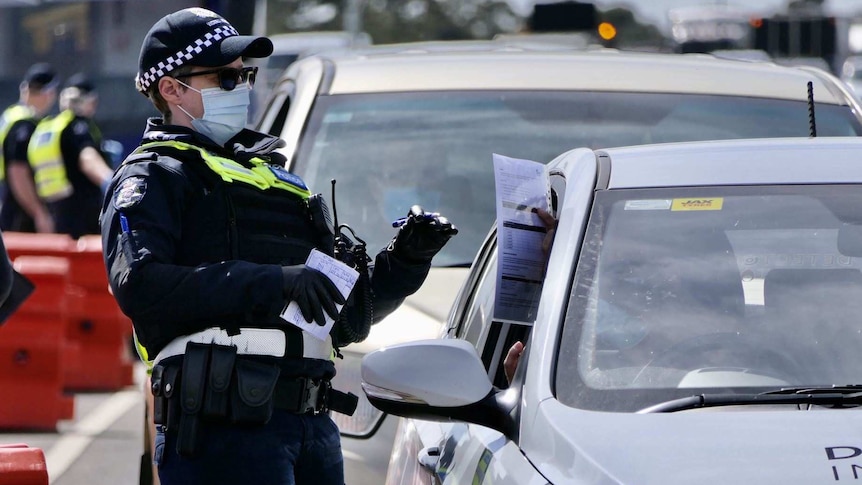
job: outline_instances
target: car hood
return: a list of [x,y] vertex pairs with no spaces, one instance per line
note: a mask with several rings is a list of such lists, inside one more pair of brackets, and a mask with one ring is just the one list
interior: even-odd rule
[[343,351],[364,354],[384,346],[413,340],[437,338],[440,334],[456,296],[469,272],[469,268],[432,268],[419,291],[408,297],[397,310],[373,326],[367,339],[362,342],[345,347]]
[[780,407],[757,406],[716,408],[661,414],[606,413],[575,410],[551,399],[542,403],[533,425],[524,425],[521,432],[522,446],[527,457],[551,483],[618,484],[765,483],[831,483],[855,480],[856,476],[862,476],[862,417],[861,408],[843,409]]

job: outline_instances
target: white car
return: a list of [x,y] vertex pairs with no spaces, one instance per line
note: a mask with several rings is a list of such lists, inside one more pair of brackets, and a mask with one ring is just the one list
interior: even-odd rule
[[[696,142],[595,150],[580,148],[562,154],[549,164],[558,225],[535,321],[523,324],[497,320],[493,313],[497,280],[497,234],[488,237],[451,312],[444,338],[398,344],[367,354],[362,363],[363,386],[373,406],[402,417],[386,484],[443,483],[546,484],[853,483],[862,468],[862,398],[862,334],[859,323],[862,298],[862,138],[813,138]],[[502,361],[514,341],[527,342],[510,387],[503,376]]]
[[[365,437],[380,424],[381,414],[366,402],[359,386],[359,361],[364,354],[388,344],[439,336],[454,298],[495,216],[492,153],[544,162],[574,146],[600,147],[691,140],[810,135],[807,82],[813,82],[818,136],[854,136],[862,133],[862,108],[843,83],[821,70],[722,60],[710,56],[630,53],[609,49],[579,50],[525,40],[523,47],[511,39],[504,42],[445,42],[384,45],[335,53],[319,53],[294,62],[276,85],[257,129],[283,137],[289,170],[303,178],[312,190],[322,192],[341,223],[349,224],[367,244],[370,255],[386,245],[394,233],[390,222],[405,215],[414,202],[448,217],[460,231],[436,257],[425,285],[393,314],[373,327],[368,340],[343,348],[334,387],[361,395],[360,407],[352,418],[334,415],[344,435]],[[388,418],[374,440],[343,440],[347,479],[353,483],[380,483],[385,475],[396,421]],[[329,183],[336,181],[333,201]]]

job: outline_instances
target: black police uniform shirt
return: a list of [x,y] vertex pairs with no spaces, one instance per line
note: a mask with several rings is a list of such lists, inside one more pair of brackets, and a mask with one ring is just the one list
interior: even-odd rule
[[35,224],[33,220],[24,210],[13,195],[8,185],[9,165],[14,164],[22,164],[30,171],[27,152],[29,141],[36,127],[36,122],[32,120],[20,120],[11,126],[3,143],[4,167],[4,178],[6,182],[6,186],[2,193],[2,207],[0,207],[0,229],[7,231],[35,232]]
[[77,115],[72,121],[62,132],[60,138],[60,146],[67,177],[73,188],[72,195],[59,201],[47,204],[55,223],[55,230],[59,233],[70,234],[74,239],[86,234],[100,234],[99,216],[102,200],[101,188],[92,182],[80,169],[79,156],[84,149],[90,147],[98,151],[101,156],[100,141],[93,134],[98,132],[91,119]]
[[[208,328],[228,325],[272,327],[298,330],[279,318],[285,303],[281,265],[252,262],[255,258],[264,261],[273,256],[259,254],[240,260],[229,258],[231,241],[227,234],[231,216],[222,202],[209,197],[221,188],[209,184],[198,168],[200,161],[193,150],[178,150],[172,155],[132,155],[115,171],[100,217],[105,261],[114,295],[123,311],[133,322],[137,337],[152,359],[172,339]],[[421,286],[431,264],[407,265],[382,250],[377,256],[371,272],[375,322],[390,313]],[[284,143],[277,138],[247,129],[231,140],[244,148],[234,153],[216,145],[207,138],[185,127],[163,125],[160,119],[150,119],[142,143],[173,140],[203,147],[217,155],[236,160],[260,155],[285,158],[272,150]],[[282,375],[331,378],[335,372],[332,360],[285,357],[282,361]],[[260,204],[263,214],[268,209]],[[288,348],[293,339],[288,335]]]

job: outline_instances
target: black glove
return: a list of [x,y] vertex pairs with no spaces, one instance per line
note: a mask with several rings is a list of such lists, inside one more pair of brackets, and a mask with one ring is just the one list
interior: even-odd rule
[[426,264],[430,262],[434,255],[442,249],[450,238],[458,233],[458,229],[444,217],[437,213],[426,213],[419,205],[413,205],[398,232],[389,245],[388,250],[401,260],[410,263],[417,264],[421,263]]
[[307,323],[314,321],[321,326],[325,325],[324,311],[334,319],[338,319],[338,311],[335,304],[344,304],[345,300],[333,282],[321,272],[307,267],[303,264],[282,267],[284,296],[290,301],[295,301]]

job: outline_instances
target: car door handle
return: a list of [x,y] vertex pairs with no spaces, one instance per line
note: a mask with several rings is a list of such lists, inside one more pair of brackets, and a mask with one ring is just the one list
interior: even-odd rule
[[435,473],[440,456],[440,447],[435,446],[423,448],[419,453],[417,458],[421,466]]

